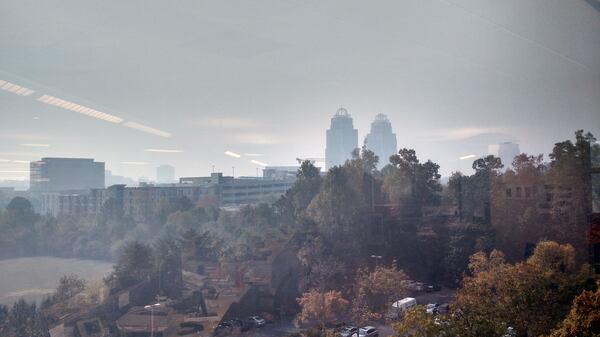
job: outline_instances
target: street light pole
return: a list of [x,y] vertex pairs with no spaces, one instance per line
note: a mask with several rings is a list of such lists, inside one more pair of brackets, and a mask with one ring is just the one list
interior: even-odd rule
[[375,259],[376,264],[376,268],[378,267],[378,263],[379,259],[382,259],[382,256],[378,255],[371,255],[371,258]]
[[151,337],[154,337],[154,308],[160,306],[160,303],[154,303],[156,304],[148,305],[144,306],[145,309],[150,309],[151,313]]

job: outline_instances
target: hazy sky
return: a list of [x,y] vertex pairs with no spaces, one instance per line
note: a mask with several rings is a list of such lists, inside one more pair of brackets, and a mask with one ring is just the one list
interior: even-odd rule
[[[483,153],[489,143],[507,140],[518,141],[522,151],[533,153],[548,152],[554,142],[571,137],[575,129],[584,128],[600,136],[600,13],[584,0],[499,0],[289,1],[282,0],[262,1],[35,1],[0,1],[0,78],[36,91],[25,97],[0,90],[0,179],[28,177],[26,162],[44,156],[92,157],[104,162],[114,174],[155,178],[155,166],[167,163],[176,167],[176,176],[206,175],[214,168],[229,175],[234,165],[236,175],[254,175],[259,165],[248,162],[254,160],[274,165],[295,164],[295,157],[323,157],[329,119],[341,104],[352,114],[362,142],[376,113],[388,114],[401,147],[415,148],[420,157],[440,162],[444,174],[470,164],[458,162],[458,156]],[[119,125],[37,101],[41,95],[50,95],[82,106],[119,117]],[[130,121],[169,133],[159,135],[124,126]],[[235,158],[224,155],[224,151],[264,155]],[[168,153],[144,151],[148,149],[181,151]]]

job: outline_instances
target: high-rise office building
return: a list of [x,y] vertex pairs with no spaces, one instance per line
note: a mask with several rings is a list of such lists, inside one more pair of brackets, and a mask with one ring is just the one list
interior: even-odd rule
[[102,162],[96,162],[92,159],[76,158],[51,158],[47,157],[35,162],[30,162],[30,190],[36,192],[52,192],[76,190],[82,190],[105,187],[105,164]]
[[156,179],[157,183],[174,183],[175,181],[175,170],[173,166],[169,165],[162,165],[157,167],[156,172]]
[[328,169],[335,166],[344,164],[345,161],[351,158],[352,151],[358,147],[358,130],[353,128],[353,121],[350,115],[346,109],[340,108],[332,118],[330,128],[326,132],[326,169]]
[[380,169],[389,163],[389,157],[397,153],[397,141],[396,134],[392,132],[392,127],[390,122],[386,115],[382,114],[375,115],[375,119],[371,124],[371,128],[370,133],[365,137],[365,144],[366,148],[374,152],[379,158],[378,168]]
[[488,148],[488,153],[495,156],[500,158],[505,169],[512,167],[512,163],[515,157],[520,154],[519,145],[515,143],[509,142],[502,142],[504,143],[489,145]]

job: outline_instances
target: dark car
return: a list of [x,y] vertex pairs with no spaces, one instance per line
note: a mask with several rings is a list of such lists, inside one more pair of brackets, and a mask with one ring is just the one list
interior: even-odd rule
[[246,324],[250,327],[262,327],[266,325],[266,321],[264,318],[257,316],[251,316],[246,319]]
[[230,322],[226,321],[220,323],[215,327],[214,331],[216,336],[224,336],[230,334],[233,329],[234,328]]

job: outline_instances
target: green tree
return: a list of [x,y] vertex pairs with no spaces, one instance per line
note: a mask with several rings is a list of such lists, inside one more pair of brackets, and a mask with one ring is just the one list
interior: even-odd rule
[[59,283],[57,287],[53,296],[53,300],[55,303],[64,301],[69,299],[73,297],[84,290],[86,286],[86,281],[74,274],[69,275],[64,275],[60,278]]
[[163,293],[170,298],[178,298],[181,296],[183,288],[182,269],[182,260],[181,249],[177,241],[170,237],[166,237],[158,240],[156,243],[154,248],[156,261],[156,265],[159,271],[159,292]]
[[28,303],[22,299],[21,299],[12,306],[8,316],[8,334],[1,336],[6,337],[46,337],[47,331],[41,315],[35,303]]
[[587,253],[588,245],[587,237],[588,227],[588,217],[592,210],[592,184],[590,172],[592,159],[592,148],[591,144],[595,142],[595,137],[590,133],[586,133],[582,130],[577,130],[575,134],[575,142],[568,140],[556,143],[550,155],[551,161],[546,183],[553,189],[551,201],[552,218],[550,224],[554,232],[554,239],[569,243],[574,246],[583,262]]
[[34,212],[33,207],[31,203],[28,199],[21,197],[14,197],[7,206],[4,215],[5,222],[12,227],[22,227],[29,228],[33,227],[34,223],[39,219],[39,215]]
[[384,188],[391,203],[399,205],[404,208],[405,212],[411,212],[416,214],[420,214],[422,206],[427,206],[438,205],[440,201],[440,197],[439,192],[443,191],[440,182],[439,165],[429,160],[423,163],[420,162],[414,150],[403,148],[397,154],[390,157],[390,167],[386,169],[387,173],[384,179]]
[[9,310],[7,306],[0,304],[0,336],[9,336]]
[[123,289],[144,280],[149,279],[155,271],[152,248],[148,245],[138,241],[132,241],[125,244],[112,273],[107,280],[109,285],[113,291]]
[[319,191],[322,181],[320,173],[320,169],[314,166],[311,161],[306,160],[302,162],[301,166],[298,171],[294,185],[277,201],[275,205],[278,211],[286,220],[291,222],[294,219],[302,215],[311,202],[312,200]]
[[351,183],[351,178],[343,167],[337,166],[330,169],[322,184],[320,191],[311,202],[307,210],[308,215],[317,225],[321,233],[328,239],[334,237],[343,238],[350,237],[357,231],[357,224],[362,223],[366,214],[367,204],[365,199],[361,192],[356,190]]

